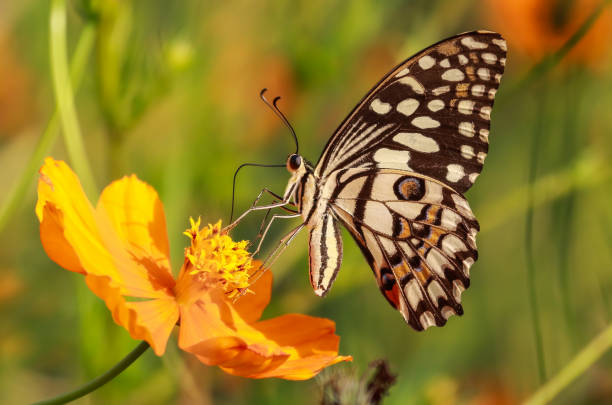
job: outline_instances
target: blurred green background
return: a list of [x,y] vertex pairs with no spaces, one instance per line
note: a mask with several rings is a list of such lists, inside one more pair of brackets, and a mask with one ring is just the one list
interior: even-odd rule
[[[76,0],[68,2],[68,52],[71,56],[85,29],[91,34],[81,83],[75,87],[76,107],[89,160],[99,189],[121,175],[134,173],[157,189],[165,206],[175,270],[181,263],[188,217],[201,215],[205,221],[229,220],[232,173],[243,162],[282,163],[294,147],[288,133],[276,117],[257,99],[261,87],[283,97],[280,105],[296,129],[303,155],[314,162],[334,129],[371,86],[396,63],[444,37],[475,29],[499,30],[509,42],[508,65],[493,111],[489,156],[479,182],[466,194],[483,230],[478,235],[479,259],[472,269],[472,286],[463,296],[465,315],[422,333],[414,332],[380,295],[367,264],[346,232],[344,264],[332,291],[324,300],[314,295],[308,282],[306,233],[302,233],[276,263],[274,294],[264,317],[295,311],[335,319],[341,340],[340,353],[354,355],[353,364],[340,364],[310,381],[250,380],[229,376],[180,352],[172,339],[163,359],[149,352],[122,375],[79,403],[188,404],[312,404],[318,401],[321,384],[336,373],[360,376],[374,359],[386,358],[398,378],[385,404],[510,404],[525,398],[565,364],[612,320],[612,139],[611,14],[607,8],[569,55],[540,75],[531,68],[561,47],[599,2],[587,0],[455,1],[232,1],[226,2],[180,1]],[[68,391],[111,367],[138,343],[113,323],[106,307],[85,288],[81,277],[63,270],[47,258],[40,244],[35,210],[34,172],[26,194],[0,222],[0,403],[26,403]],[[49,54],[49,1],[1,1],[0,7],[0,204],[6,204],[53,113],[54,101]],[[612,356],[607,355],[559,396],[558,404],[612,404]],[[289,175],[283,169],[246,168],[238,178],[237,211],[245,210],[264,185],[281,193]],[[237,229],[234,238],[253,239],[261,218],[253,216]],[[60,159],[69,159],[60,135],[46,153]],[[274,228],[270,244],[295,224],[285,223]]]

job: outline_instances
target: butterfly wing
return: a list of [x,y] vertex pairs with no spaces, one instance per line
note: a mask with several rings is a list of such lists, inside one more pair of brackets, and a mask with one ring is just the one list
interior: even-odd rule
[[426,176],[393,169],[348,169],[338,173],[336,193],[330,201],[330,205],[335,215],[348,229],[358,244],[372,268],[380,289],[391,305],[400,311],[408,324],[419,331],[434,325],[442,326],[451,315],[464,313],[461,304],[461,292],[469,286],[469,268],[477,258],[475,236],[479,226],[466,200],[449,186]]
[[442,41],[416,54],[399,65],[383,78],[361,101],[330,138],[318,162],[315,173],[318,178],[325,179],[335,171],[350,167],[399,169],[422,174],[448,184],[457,192],[463,193],[472,185],[481,171],[487,153],[491,110],[505,65],[506,43],[498,33],[477,31],[458,35]]
[[421,330],[433,325],[442,326],[452,314],[462,314],[461,292],[469,286],[469,268],[477,258],[475,239],[479,226],[463,194],[473,183],[481,171],[487,153],[491,111],[506,61],[506,43],[498,33],[477,31],[458,35],[442,41],[418,53],[400,64],[382,79],[361,101],[330,138],[315,169],[315,175],[324,189],[333,188],[330,204],[335,216],[346,226],[358,244],[372,268],[382,293],[414,329]]

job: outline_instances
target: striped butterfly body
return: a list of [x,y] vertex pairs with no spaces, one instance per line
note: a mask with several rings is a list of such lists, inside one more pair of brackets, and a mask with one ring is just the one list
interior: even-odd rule
[[309,231],[309,251],[310,281],[316,294],[325,296],[333,283],[342,262],[342,244],[340,224],[346,227],[370,264],[381,292],[392,306],[400,311],[407,323],[417,330],[444,325],[452,314],[462,315],[461,294],[469,285],[469,269],[477,258],[475,238],[479,226],[463,194],[473,183],[481,171],[487,153],[491,110],[505,65],[506,43],[498,33],[477,31],[448,38],[416,54],[399,65],[383,78],[361,101],[331,137],[315,168],[297,154],[289,155],[287,167],[292,174],[285,192],[285,201],[293,200]]

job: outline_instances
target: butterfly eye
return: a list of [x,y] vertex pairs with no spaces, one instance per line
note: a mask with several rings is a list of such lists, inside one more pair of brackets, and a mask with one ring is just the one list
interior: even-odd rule
[[294,172],[298,170],[302,163],[302,157],[296,154],[293,154],[288,157],[287,164],[287,169],[292,172]]

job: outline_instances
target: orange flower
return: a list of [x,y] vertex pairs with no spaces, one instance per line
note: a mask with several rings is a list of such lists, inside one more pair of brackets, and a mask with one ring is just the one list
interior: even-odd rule
[[330,320],[295,314],[291,314],[263,321],[258,321],[270,298],[272,272],[265,272],[254,285],[249,285],[249,276],[258,265],[252,262],[246,249],[246,242],[235,242],[221,229],[220,222],[200,229],[200,221],[191,221],[191,227],[186,233],[192,242],[185,252],[185,260],[176,281],[172,275],[169,262],[169,250],[163,207],[154,189],[133,175],[114,182],[103,191],[97,206],[93,207],[87,199],[76,176],[64,162],[47,158],[40,172],[36,212],[40,222],[40,233],[43,247],[51,259],[68,270],[83,274],[88,287],[106,303],[116,323],[124,327],[134,339],[147,341],[158,356],[163,354],[170,334],[176,324],[180,324],[179,347],[197,356],[206,365],[217,365],[230,374],[253,378],[275,377],[298,380],[313,377],[323,368],[341,361],[351,360],[351,356],[337,356],[339,337],[334,334],[335,324]]
[[[579,0],[571,2],[559,0],[515,0],[509,1],[487,0],[494,24],[493,28],[498,30],[508,39],[511,47],[519,50],[531,57],[538,59],[553,52],[558,49],[575,33],[578,28],[601,2],[601,0]],[[609,42],[612,31],[612,13],[607,7],[587,33],[569,54],[567,60],[571,62],[596,67],[601,66],[609,47]]]

